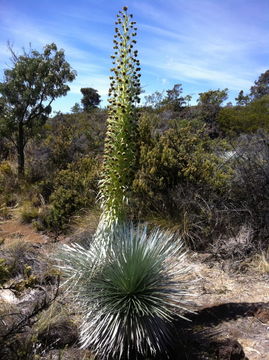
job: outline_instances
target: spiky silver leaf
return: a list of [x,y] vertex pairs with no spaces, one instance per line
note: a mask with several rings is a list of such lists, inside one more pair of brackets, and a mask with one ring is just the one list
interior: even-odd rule
[[153,355],[159,352],[165,353],[173,337],[173,319],[178,315],[185,318],[185,313],[190,310],[191,284],[190,277],[192,273],[180,240],[173,241],[172,236],[160,230],[156,230],[148,233],[146,226],[134,227],[131,223],[114,226],[113,232],[105,227],[102,232],[101,227],[88,249],[83,248],[77,244],[62,247],[61,257],[62,261],[60,266],[66,277],[69,291],[83,313],[83,322],[81,326],[81,344],[83,348],[89,347],[103,359],[111,358],[128,359],[131,352],[144,356]]

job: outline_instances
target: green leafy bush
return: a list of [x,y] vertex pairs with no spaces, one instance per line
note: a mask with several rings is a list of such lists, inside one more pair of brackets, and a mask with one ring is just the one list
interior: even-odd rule
[[0,287],[3,284],[11,277],[10,268],[6,263],[6,260],[4,258],[0,258]]
[[167,190],[173,188],[178,185],[190,185],[195,183],[198,187],[202,185],[222,191],[224,188],[230,176],[229,169],[224,165],[224,161],[215,153],[218,148],[214,142],[208,138],[203,127],[196,129],[191,124],[170,129],[162,134],[154,136],[146,143],[142,142],[140,150],[140,168],[137,174],[133,185],[135,190],[143,196],[154,198],[162,193],[167,193]]
[[27,155],[28,159],[27,166],[27,181],[31,183],[43,181],[60,170],[66,169],[69,164],[78,160],[90,154],[99,154],[103,149],[103,140],[105,132],[105,121],[107,114],[106,110],[96,109],[93,113],[65,114],[59,114],[49,120],[46,124],[41,137],[27,145]]
[[206,243],[215,228],[216,215],[215,211],[219,208],[220,202],[226,195],[229,189],[232,169],[219,154],[223,152],[227,147],[224,142],[210,139],[204,126],[198,121],[187,121],[181,120],[170,124],[170,129],[160,133],[156,129],[149,118],[141,118],[140,125],[140,164],[133,183],[134,195],[131,202],[131,213],[134,217],[148,221],[152,224],[176,231],[193,245],[198,246],[198,239]]
[[219,113],[217,118],[217,122],[219,126],[221,131],[227,136],[235,136],[244,133],[254,133],[260,129],[269,130],[269,113],[268,109],[269,101],[269,96],[267,95],[244,106],[228,107],[222,108]]
[[0,164],[0,196],[3,197],[5,196],[7,199],[7,194],[13,191],[17,188],[17,181],[15,172],[10,163],[11,162],[6,161],[2,161]]
[[37,208],[33,206],[31,202],[25,202],[23,205],[23,206],[20,213],[20,218],[22,223],[31,223],[32,221],[37,219],[39,215],[38,210]]
[[67,225],[72,215],[82,209],[88,208],[94,204],[96,198],[98,177],[99,165],[98,161],[88,157],[86,157],[74,163],[70,164],[66,170],[59,171],[53,183],[54,189],[49,199],[50,204],[43,214],[42,221],[46,228],[53,230],[63,230]]

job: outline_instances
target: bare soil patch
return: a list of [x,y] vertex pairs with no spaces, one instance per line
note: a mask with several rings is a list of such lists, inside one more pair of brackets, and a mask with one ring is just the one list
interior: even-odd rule
[[32,224],[23,224],[15,217],[11,219],[0,223],[0,238],[1,238],[6,242],[4,243],[9,243],[15,240],[21,239],[24,241],[34,243],[40,243],[40,244],[49,242],[50,238],[46,235],[36,232],[36,230],[30,225]]

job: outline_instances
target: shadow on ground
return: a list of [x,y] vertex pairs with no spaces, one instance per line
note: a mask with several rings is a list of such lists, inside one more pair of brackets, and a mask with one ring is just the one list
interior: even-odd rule
[[181,360],[216,360],[246,360],[242,346],[238,343],[236,339],[229,338],[223,339],[221,332],[215,328],[221,323],[241,318],[254,317],[259,314],[264,314],[267,322],[269,314],[269,303],[226,303],[207,308],[204,308],[189,316],[190,322],[180,319],[176,320],[176,326],[178,333],[176,349],[172,356],[173,359]]

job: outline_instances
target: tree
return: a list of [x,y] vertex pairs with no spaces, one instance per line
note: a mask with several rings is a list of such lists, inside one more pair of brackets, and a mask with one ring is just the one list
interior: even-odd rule
[[81,88],[80,90],[83,96],[81,102],[83,106],[83,110],[86,112],[90,112],[94,109],[99,105],[101,100],[97,90],[92,88]]
[[175,84],[172,89],[166,91],[167,95],[163,102],[164,105],[169,105],[174,109],[172,110],[177,111],[184,107],[186,103],[186,101],[185,97],[181,96],[181,95],[183,91],[182,84]]
[[223,90],[219,90],[221,89],[215,90],[210,90],[206,92],[200,93],[199,94],[198,105],[205,106],[220,106],[228,97],[228,89],[226,88]]
[[250,96],[248,95],[244,95],[244,91],[242,89],[239,93],[237,98],[235,98],[236,102],[236,105],[240,106],[244,106],[248,104],[250,101]]
[[44,46],[43,54],[30,48],[28,53],[24,50],[23,54],[18,57],[10,47],[11,53],[12,68],[4,70],[4,80],[0,85],[0,93],[2,96],[2,107],[0,111],[0,134],[10,140],[16,148],[18,161],[18,177],[24,177],[25,162],[24,151],[26,145],[30,138],[37,134],[46,121],[52,109],[51,104],[57,98],[64,95],[69,91],[69,87],[66,83],[75,79],[76,74],[65,59],[64,50],[58,50],[56,45],[54,43]]
[[79,103],[76,102],[71,109],[70,109],[72,113],[76,114],[82,112],[82,108],[80,107]]
[[255,85],[250,88],[250,94],[253,100],[255,100],[259,99],[265,95],[268,95],[269,93],[269,70],[267,70],[259,76],[258,81],[257,79],[254,83]]
[[153,93],[153,94],[145,96],[145,106],[148,106],[153,108],[156,109],[160,108],[162,104],[163,100],[163,92],[162,92],[157,91]]
[[221,104],[228,98],[228,89],[226,88],[222,90],[218,89],[219,90],[210,90],[206,92],[200,93],[199,94],[198,104],[198,108],[200,108],[200,115],[201,119],[207,123],[209,127],[209,133],[212,138],[217,137],[219,134],[216,121],[217,116],[221,108]]

